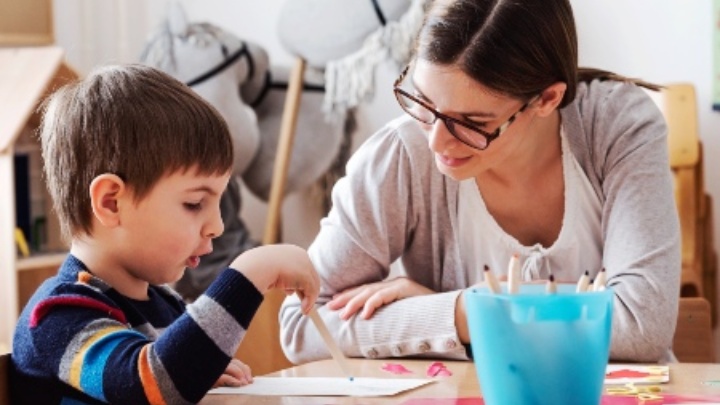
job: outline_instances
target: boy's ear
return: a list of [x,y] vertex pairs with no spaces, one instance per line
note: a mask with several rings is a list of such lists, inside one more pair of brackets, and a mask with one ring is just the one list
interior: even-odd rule
[[567,84],[563,82],[555,82],[540,93],[539,97],[534,103],[537,116],[538,115],[544,117],[550,115],[555,110],[562,101],[567,88]]
[[94,216],[103,226],[110,227],[118,226],[119,222],[118,198],[126,192],[126,188],[123,180],[117,175],[105,173],[94,178],[89,189],[91,201],[91,205]]

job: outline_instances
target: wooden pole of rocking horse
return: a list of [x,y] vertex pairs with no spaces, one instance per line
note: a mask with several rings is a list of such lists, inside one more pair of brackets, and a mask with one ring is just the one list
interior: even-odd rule
[[291,72],[283,112],[271,186],[269,198],[267,219],[263,243],[270,244],[278,242],[280,238],[280,221],[283,198],[291,156],[304,80],[305,67],[306,63],[304,59],[298,58]]
[[[270,244],[279,242],[281,225],[280,221],[282,204],[295,133],[304,79],[304,75],[306,63],[304,59],[298,57],[291,73],[282,118],[268,205],[268,211],[263,244]],[[265,297],[263,303],[258,310],[237,353],[236,357],[250,366],[254,375],[262,375],[292,366],[283,353],[280,344],[278,313],[285,295],[279,291],[271,291]]]

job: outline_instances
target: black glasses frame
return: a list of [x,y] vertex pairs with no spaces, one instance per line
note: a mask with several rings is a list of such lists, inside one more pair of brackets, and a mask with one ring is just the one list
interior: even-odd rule
[[[434,124],[438,119],[442,120],[448,130],[452,136],[464,144],[478,150],[484,150],[496,139],[514,122],[518,115],[526,109],[530,105],[534,98],[522,105],[520,109],[513,114],[493,132],[488,132],[469,123],[462,121],[439,112],[438,111],[401,88],[400,85],[405,78],[409,70],[410,64],[403,69],[400,75],[395,81],[393,87],[394,94],[401,108],[410,116],[422,123],[430,125]],[[411,112],[402,101],[401,97],[405,97],[427,109],[433,115],[433,119],[429,122],[418,117]],[[457,134],[454,125],[458,125],[475,132],[485,139],[485,144],[476,143],[464,136]]]

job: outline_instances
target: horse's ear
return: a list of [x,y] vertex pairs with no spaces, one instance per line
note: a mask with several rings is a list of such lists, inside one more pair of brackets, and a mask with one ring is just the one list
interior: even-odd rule
[[181,1],[173,0],[168,3],[167,21],[169,29],[173,36],[182,37],[187,37],[189,34],[189,25],[185,11],[180,2]]
[[270,84],[270,62],[269,57],[265,49],[261,46],[249,41],[244,41],[248,50],[249,56],[252,60],[254,67],[252,73],[240,87],[241,97],[245,102],[253,107],[259,102]]

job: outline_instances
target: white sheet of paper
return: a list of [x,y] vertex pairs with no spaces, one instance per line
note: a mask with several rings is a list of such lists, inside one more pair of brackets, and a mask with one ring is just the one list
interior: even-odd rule
[[430,379],[384,378],[354,378],[351,382],[348,378],[312,377],[254,377],[253,383],[242,387],[223,387],[210,390],[207,394],[227,394],[289,396],[350,396],[365,397],[390,396],[428,384],[435,381]]

